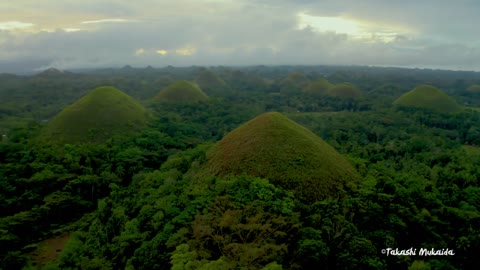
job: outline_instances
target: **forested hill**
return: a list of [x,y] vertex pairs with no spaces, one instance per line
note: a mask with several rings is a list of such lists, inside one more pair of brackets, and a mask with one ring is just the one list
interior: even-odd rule
[[[0,74],[0,269],[307,269],[477,269],[480,261],[480,94],[475,89],[480,83],[480,73],[389,68],[319,66],[253,66],[245,67],[131,68],[70,72],[51,69],[33,76]],[[158,102],[155,97],[171,85],[187,85],[190,90],[181,92],[182,102]],[[395,257],[390,250],[410,250],[416,254]],[[430,257],[420,252],[421,248],[438,253]],[[169,87],[174,97],[179,87]],[[76,131],[72,128],[81,123],[86,125]],[[61,140],[68,135],[76,140]],[[435,92],[439,98],[429,98]]]

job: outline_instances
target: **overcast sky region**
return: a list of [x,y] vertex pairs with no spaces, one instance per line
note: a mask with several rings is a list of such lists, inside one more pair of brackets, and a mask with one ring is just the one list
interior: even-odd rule
[[117,67],[129,64],[135,67],[155,66],[230,65],[276,65],[281,64],[304,65],[316,65],[320,64],[389,66],[480,71],[480,0],[368,0],[182,0],[16,0],[0,2],[0,72],[20,72],[45,69],[51,67],[63,69]]

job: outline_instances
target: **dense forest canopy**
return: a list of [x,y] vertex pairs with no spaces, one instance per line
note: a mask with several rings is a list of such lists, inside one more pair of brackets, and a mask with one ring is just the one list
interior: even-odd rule
[[[332,66],[287,66],[126,68],[73,72],[50,69],[32,76],[0,75],[0,269],[368,269],[478,269],[480,244],[480,97],[480,73],[441,70]],[[163,89],[183,102],[155,102]],[[397,256],[385,254],[388,248],[401,250],[416,249],[415,255]],[[398,106],[406,98],[410,102],[430,101],[429,106]],[[429,256],[420,255],[421,249],[446,253]]]

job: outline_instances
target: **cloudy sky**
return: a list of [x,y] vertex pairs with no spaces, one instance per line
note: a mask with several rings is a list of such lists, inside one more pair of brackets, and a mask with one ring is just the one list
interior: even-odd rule
[[16,0],[12,1],[0,1],[0,72],[16,72],[54,67],[64,69],[101,67],[130,65],[136,67],[154,66],[227,65],[326,64],[390,66],[469,70],[480,70],[480,2],[476,0],[265,0],[44,0]]

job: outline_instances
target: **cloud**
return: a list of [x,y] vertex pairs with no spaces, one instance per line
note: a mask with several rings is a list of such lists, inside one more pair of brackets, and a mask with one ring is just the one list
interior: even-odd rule
[[42,6],[34,5],[32,0],[21,0],[9,5],[0,3],[6,22],[29,22],[25,29],[38,29],[28,32],[0,27],[0,62],[37,63],[38,67],[55,66],[62,68],[121,66],[128,64],[135,66],[284,64],[339,64],[409,66],[435,66],[441,68],[460,68],[480,70],[480,45],[476,39],[480,30],[476,28],[479,5],[474,2],[465,0],[461,3],[439,0],[414,1],[346,0],[342,1],[324,0],[320,1],[250,0],[230,1],[226,0],[204,1],[184,0],[168,1],[141,0],[137,1],[105,0],[66,1],[62,4],[52,0],[46,0]]
[[121,22],[129,22],[129,20],[118,18],[113,18],[109,19],[102,19],[98,20],[84,21],[80,22],[83,24],[93,24],[104,23]]
[[29,28],[35,25],[31,23],[30,23],[15,21],[9,21],[5,22],[0,22],[0,30],[11,30]]

